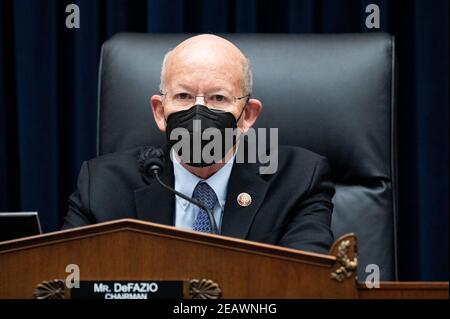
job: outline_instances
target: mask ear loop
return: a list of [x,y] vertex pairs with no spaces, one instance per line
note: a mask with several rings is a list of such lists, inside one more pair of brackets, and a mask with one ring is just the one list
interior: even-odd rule
[[[163,93],[163,92],[160,88],[159,93],[159,95],[162,96],[163,101],[164,100],[167,93]],[[162,106],[163,108],[163,110],[164,120],[167,127],[167,118],[165,117],[164,106]],[[162,102],[161,100],[161,104],[163,104]]]
[[[240,130],[237,124],[238,124],[239,121],[242,116],[242,115],[246,109],[248,105],[248,102],[250,98],[250,95],[246,100],[245,104],[239,116],[236,121],[236,128],[238,131]],[[237,135],[236,138],[236,144],[240,141],[242,133],[239,133],[238,137]]]
[[163,105],[163,112],[164,118],[163,116],[166,125],[167,127],[168,121],[167,123],[168,117],[166,119],[165,113],[165,109]]
[[248,102],[250,98],[250,95],[246,100],[245,104],[240,114],[236,120],[236,124],[237,124],[242,116],[242,115],[246,109],[248,105]]

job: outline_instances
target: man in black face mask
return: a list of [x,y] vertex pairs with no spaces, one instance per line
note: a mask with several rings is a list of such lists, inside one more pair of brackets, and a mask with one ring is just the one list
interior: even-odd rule
[[[262,109],[262,103],[251,96],[252,90],[252,79],[249,62],[239,49],[227,40],[213,35],[201,35],[187,39],[167,54],[164,60],[161,75],[160,94],[151,96],[151,107],[155,121],[159,129],[166,134],[167,142],[165,149],[167,166],[161,178],[164,182],[185,195],[194,198],[210,209],[217,224],[219,233],[223,235],[316,252],[326,253],[333,242],[333,235],[330,229],[334,189],[329,177],[329,165],[325,158],[301,148],[287,147],[279,148],[278,171],[272,174],[261,175],[258,163],[241,163],[235,160],[237,148],[243,147],[238,138],[227,141],[224,137],[227,129],[245,132],[253,126]],[[205,211],[163,189],[158,183],[150,181],[148,186],[142,183],[136,161],[140,151],[136,149],[127,152],[94,159],[83,165],[78,183],[78,190],[69,199],[69,212],[65,222],[65,228],[125,217],[137,218],[196,231],[212,232]],[[202,140],[202,135],[211,129],[219,133],[215,149],[211,152],[207,149],[210,140]],[[179,149],[175,147],[184,140],[186,144]],[[205,154],[214,155],[209,160],[205,158]]]
[[[169,147],[180,141],[180,135],[175,134],[177,129],[185,129],[189,134],[188,145],[183,145],[189,151],[189,155],[183,157],[182,149],[178,153],[182,158],[181,165],[191,173],[204,179],[209,177],[221,169],[232,156],[235,149],[235,143],[226,145],[225,136],[225,129],[235,129],[239,132],[244,132],[253,125],[262,109],[262,104],[259,100],[251,98],[252,79],[249,62],[239,49],[229,42],[214,36],[205,35],[186,40],[165,56],[161,77],[160,94],[152,96],[151,101],[154,118],[160,130],[165,132]],[[202,135],[207,129],[214,129],[221,133],[216,150],[222,154],[214,154],[215,160],[207,162],[203,155],[206,145],[210,140],[201,139]]]

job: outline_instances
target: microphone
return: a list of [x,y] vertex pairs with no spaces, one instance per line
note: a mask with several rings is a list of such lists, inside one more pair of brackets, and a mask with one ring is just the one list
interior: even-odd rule
[[[158,182],[162,187],[202,209],[207,213],[211,228],[212,233],[218,235],[219,233],[217,225],[212,213],[204,204],[197,200],[191,197],[185,195],[177,191],[173,188],[164,183],[160,178],[160,174],[164,171],[165,164],[164,157],[164,153],[161,149],[152,147],[145,147],[141,152],[139,156],[138,163],[139,168],[144,177],[153,176]],[[144,179],[144,183],[148,184],[148,180]]]

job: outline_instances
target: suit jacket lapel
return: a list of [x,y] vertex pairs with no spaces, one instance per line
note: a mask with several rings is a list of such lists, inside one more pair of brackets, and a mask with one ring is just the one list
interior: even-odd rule
[[[228,187],[227,196],[222,223],[221,232],[222,235],[245,239],[249,231],[250,227],[257,212],[265,197],[269,185],[268,182],[261,178],[258,172],[258,165],[254,164],[234,163],[233,169],[230,178]],[[238,204],[237,200],[239,193],[248,193],[252,200],[250,206],[243,207]]]
[[[149,185],[136,189],[134,193],[135,197],[137,216],[140,219],[152,222],[174,226],[175,217],[175,199],[173,194],[164,188],[153,178],[149,178]],[[161,177],[161,180],[168,185],[172,187],[174,186],[174,179],[172,163],[167,155],[167,150],[165,150],[166,158],[166,166]]]

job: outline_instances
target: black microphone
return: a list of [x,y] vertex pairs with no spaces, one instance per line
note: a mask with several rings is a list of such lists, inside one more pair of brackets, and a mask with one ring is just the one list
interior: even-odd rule
[[[161,186],[180,197],[186,200],[207,212],[207,213],[211,228],[213,234],[219,234],[217,225],[212,213],[204,204],[197,200],[181,193],[172,188],[161,181],[160,176],[164,170],[165,164],[164,157],[164,153],[161,149],[157,148],[149,147],[145,147],[141,152],[139,156],[138,163],[139,168],[143,176],[147,177],[150,175],[155,177],[155,178]],[[144,180],[147,184],[148,184],[148,180]]]

